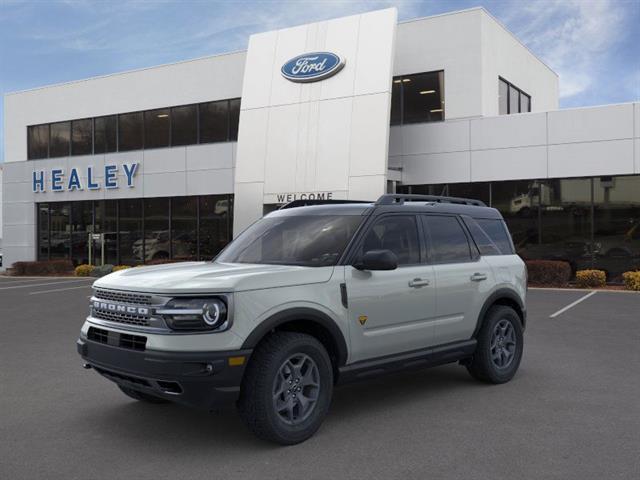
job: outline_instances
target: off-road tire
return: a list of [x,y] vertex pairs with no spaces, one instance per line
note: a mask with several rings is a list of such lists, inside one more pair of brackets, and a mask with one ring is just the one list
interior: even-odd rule
[[[515,310],[507,306],[498,305],[490,308],[486,314],[485,319],[477,336],[477,345],[476,350],[471,360],[466,366],[471,376],[478,380],[488,383],[497,384],[505,383],[511,380],[517,371],[522,357],[523,349],[523,336],[521,320]],[[515,348],[510,363],[500,368],[493,359],[492,350],[492,339],[499,324],[504,325],[505,320],[513,330],[513,336],[515,340]]]
[[[304,442],[317,431],[329,410],[333,389],[333,370],[331,361],[324,346],[315,338],[306,334],[294,332],[275,332],[266,338],[257,346],[252,355],[243,379],[238,405],[239,413],[250,430],[259,438],[283,445],[290,445]],[[291,425],[286,422],[277,411],[274,391],[276,379],[287,360],[296,355],[310,358],[317,368],[317,376],[319,383],[315,405],[306,418],[302,419],[299,424]]]
[[119,388],[124,394],[133,399],[147,403],[160,404],[169,403],[169,401],[162,398],[141,392],[119,385],[118,386]]

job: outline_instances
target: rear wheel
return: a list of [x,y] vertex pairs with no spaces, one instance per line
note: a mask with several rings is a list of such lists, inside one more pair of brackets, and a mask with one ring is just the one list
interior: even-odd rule
[[155,396],[119,385],[118,384],[119,389],[126,395],[136,400],[148,403],[158,404],[169,403],[168,401],[162,398]]
[[523,351],[523,338],[521,321],[514,309],[506,306],[493,306],[487,313],[483,324],[478,334],[476,352],[467,367],[470,374],[475,378],[484,382],[498,384],[507,382],[512,379],[519,367]]
[[238,406],[241,416],[251,431],[262,439],[285,445],[300,443],[313,435],[320,426],[329,408],[333,387],[333,373],[331,361],[323,345],[312,336],[294,332],[276,332],[266,339],[256,348],[244,377]]

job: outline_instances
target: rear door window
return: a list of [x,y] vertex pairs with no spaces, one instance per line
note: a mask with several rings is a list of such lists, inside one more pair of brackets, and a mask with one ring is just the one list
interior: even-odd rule
[[476,218],[475,221],[490,238],[500,251],[501,254],[508,255],[514,253],[513,246],[506,226],[503,220],[499,219],[486,219]]
[[447,263],[459,263],[468,262],[472,260],[471,248],[468,239],[460,222],[455,216],[446,216],[426,215],[421,218],[430,238],[431,255],[432,263],[438,264]]

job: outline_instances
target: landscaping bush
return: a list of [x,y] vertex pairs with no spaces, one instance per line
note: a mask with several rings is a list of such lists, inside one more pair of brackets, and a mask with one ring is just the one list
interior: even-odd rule
[[75,272],[76,276],[91,276],[92,273],[95,267],[93,265],[85,264],[80,264],[82,265],[78,265],[75,269]]
[[576,284],[579,288],[583,288],[604,287],[606,284],[606,274],[603,270],[590,269],[585,270],[580,270],[576,272]]
[[96,266],[91,272],[91,276],[99,278],[100,277],[110,274],[113,270],[113,265],[109,264],[107,264],[100,266]]
[[622,274],[624,285],[625,285],[625,289],[629,290],[640,291],[640,271],[629,271]]
[[571,276],[571,267],[569,263],[564,261],[538,260],[529,260],[524,263],[526,263],[528,274],[528,280],[530,284],[540,286],[550,286],[561,287],[567,285]]
[[185,260],[171,259],[160,258],[158,259],[153,259],[149,261],[144,265],[139,265],[142,266],[148,266],[165,264],[182,262]]
[[132,268],[131,266],[125,265],[118,265],[113,267],[112,271],[115,272]]
[[40,275],[47,275],[66,274],[73,271],[73,263],[69,260],[64,260],[37,261],[25,261],[15,262],[12,266],[13,275],[35,276]]

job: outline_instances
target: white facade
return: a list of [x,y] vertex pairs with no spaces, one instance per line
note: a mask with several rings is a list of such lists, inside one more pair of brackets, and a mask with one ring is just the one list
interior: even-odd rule
[[[2,198],[5,266],[19,260],[37,259],[36,203],[45,202],[150,197],[173,197],[212,194],[234,194],[234,234],[261,216],[265,205],[276,204],[301,195],[331,194],[332,198],[373,199],[386,191],[388,179],[408,185],[629,174],[640,174],[640,104],[614,105],[584,109],[558,110],[558,76],[481,7],[397,24],[395,8],[251,36],[248,51],[222,55],[9,94],[5,98],[5,159]],[[32,125],[242,97],[238,141],[27,161],[27,128]],[[445,122],[389,126],[392,77],[443,70]],[[140,165],[131,188],[121,170],[117,178],[121,188],[33,192],[33,172],[61,170],[67,177],[75,167],[86,186],[89,166],[93,169],[94,180],[104,185],[104,165],[134,164]],[[293,83],[279,73],[286,60],[313,51],[330,51],[346,60],[344,68],[330,78],[312,83]],[[498,116],[498,77],[511,82],[531,96],[531,113]]]

